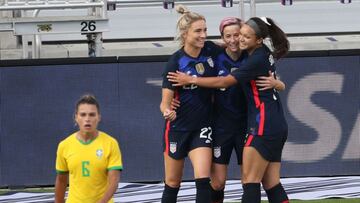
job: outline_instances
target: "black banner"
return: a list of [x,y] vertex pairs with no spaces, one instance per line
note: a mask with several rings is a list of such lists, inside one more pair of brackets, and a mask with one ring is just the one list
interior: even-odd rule
[[[53,185],[55,180],[55,161],[57,144],[63,139],[76,130],[73,119],[75,102],[83,93],[94,93],[100,102],[102,118],[99,129],[108,133],[118,140],[122,151],[124,164],[121,180],[123,182],[161,181],[163,177],[162,139],[164,123],[159,108],[161,97],[161,75],[166,62],[131,62],[88,64],[1,67],[0,73],[0,187],[12,185]],[[286,84],[286,90],[280,93],[289,125],[289,136],[283,153],[282,176],[294,176],[360,175],[360,149],[359,78],[360,56],[352,56],[297,57],[281,59],[278,64],[278,73]],[[229,179],[239,178],[239,168],[233,159],[229,169]],[[193,179],[191,164],[187,162],[183,180]]]

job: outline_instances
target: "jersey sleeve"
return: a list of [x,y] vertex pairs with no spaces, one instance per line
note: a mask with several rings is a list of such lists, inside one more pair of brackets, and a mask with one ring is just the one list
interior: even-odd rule
[[108,163],[107,170],[121,170],[123,169],[122,156],[118,143],[114,138],[111,143],[111,149]]
[[68,171],[67,161],[66,160],[64,154],[65,143],[64,142],[60,142],[60,144],[58,146],[56,160],[56,172],[59,174],[63,173],[67,173]]
[[172,55],[166,65],[165,69],[162,76],[163,78],[162,88],[166,88],[168,89],[175,90],[175,88],[176,87],[172,86],[172,82],[169,81],[167,77],[168,73],[171,72],[175,72],[179,69],[178,67],[178,63],[174,54],[173,57]]
[[241,67],[232,72],[231,75],[235,77],[235,79],[239,82],[250,81],[248,80],[256,79],[257,76],[264,75],[264,70],[268,67],[265,63],[267,59],[264,54],[258,52],[254,52]]

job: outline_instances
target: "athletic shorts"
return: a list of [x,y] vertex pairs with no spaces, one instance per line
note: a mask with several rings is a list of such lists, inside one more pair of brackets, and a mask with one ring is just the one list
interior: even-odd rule
[[249,134],[246,138],[245,147],[246,147],[250,146],[255,148],[261,155],[264,159],[270,162],[281,162],[282,152],[285,143],[287,138],[287,131],[285,132],[274,135],[261,135],[263,136],[253,135]]
[[163,148],[164,152],[168,154],[171,157],[177,160],[180,160],[185,158],[191,150],[201,147],[207,147],[212,148],[212,131],[211,127],[205,127],[198,130],[188,131],[173,131],[169,130],[169,131],[165,130],[165,133],[163,141]]
[[242,163],[242,158],[244,143],[245,138],[246,134],[244,133],[245,132],[241,133],[221,132],[223,133],[215,133],[213,137],[214,138],[213,145],[213,162],[215,163],[228,165],[230,161],[231,155],[234,148],[236,153],[238,164],[241,165]]

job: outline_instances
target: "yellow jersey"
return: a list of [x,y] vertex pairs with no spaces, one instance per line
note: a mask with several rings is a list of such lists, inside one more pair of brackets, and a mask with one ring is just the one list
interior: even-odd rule
[[[57,173],[69,173],[69,188],[68,197],[66,203],[95,203],[101,199],[105,193],[107,188],[107,172],[110,170],[122,170],[122,158],[119,146],[116,140],[107,134],[99,131],[98,135],[95,139],[85,143],[76,138],[76,133],[72,134],[64,140],[58,145],[56,163],[56,169]],[[114,203],[113,198],[108,203]]]

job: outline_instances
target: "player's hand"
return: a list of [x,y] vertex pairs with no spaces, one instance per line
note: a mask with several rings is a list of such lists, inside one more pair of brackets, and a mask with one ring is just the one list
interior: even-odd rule
[[267,89],[272,89],[276,88],[277,82],[273,75],[271,71],[269,71],[269,76],[261,76],[257,77],[256,84],[259,88],[260,91],[269,90]]
[[175,110],[180,107],[180,101],[174,98],[173,98],[171,102],[171,105],[170,106],[172,110]]
[[177,73],[173,72],[168,72],[168,73],[167,77],[170,82],[173,82],[173,86],[183,86],[191,84],[191,79],[192,81],[193,77],[182,72],[178,71],[175,72]]
[[172,121],[176,119],[176,111],[167,109],[163,112],[163,116],[165,120],[167,120]]

